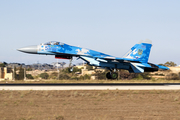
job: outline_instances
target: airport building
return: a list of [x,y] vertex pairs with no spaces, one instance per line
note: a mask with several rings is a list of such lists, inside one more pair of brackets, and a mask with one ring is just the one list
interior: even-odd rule
[[10,68],[4,67],[0,67],[0,80],[13,80],[13,70]]

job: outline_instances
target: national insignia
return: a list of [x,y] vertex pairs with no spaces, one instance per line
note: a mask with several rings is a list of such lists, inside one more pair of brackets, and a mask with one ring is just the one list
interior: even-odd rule
[[142,49],[138,49],[138,54],[141,55],[143,54],[143,50]]

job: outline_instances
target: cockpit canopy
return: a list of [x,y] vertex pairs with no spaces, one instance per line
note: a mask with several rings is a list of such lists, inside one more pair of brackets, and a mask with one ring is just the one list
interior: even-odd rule
[[52,41],[48,42],[41,45],[59,45],[63,46],[64,44],[65,43],[55,41]]

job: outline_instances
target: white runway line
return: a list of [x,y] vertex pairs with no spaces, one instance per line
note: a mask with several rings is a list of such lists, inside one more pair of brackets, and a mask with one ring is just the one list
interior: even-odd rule
[[180,85],[176,85],[160,86],[146,86],[143,85],[139,86],[0,86],[0,90],[180,90]]

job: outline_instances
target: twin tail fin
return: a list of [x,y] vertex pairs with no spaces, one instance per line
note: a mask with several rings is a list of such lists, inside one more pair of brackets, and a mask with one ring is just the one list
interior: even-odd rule
[[143,40],[141,41],[137,44],[132,47],[131,50],[126,53],[123,57],[124,58],[131,59],[135,59],[142,63],[148,63],[148,61],[152,45],[152,41],[150,40],[145,40],[143,41]]

